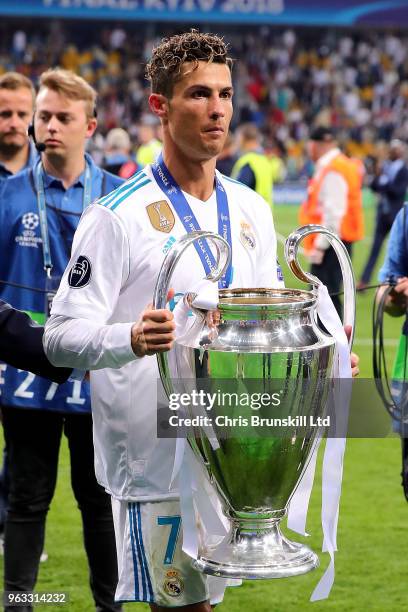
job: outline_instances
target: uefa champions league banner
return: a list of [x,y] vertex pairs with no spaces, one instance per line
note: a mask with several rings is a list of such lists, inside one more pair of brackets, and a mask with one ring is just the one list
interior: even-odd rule
[[326,25],[349,26],[356,25],[401,26],[408,25],[407,0],[359,0],[280,0],[22,0],[18,2],[7,0],[0,0],[0,15],[16,16],[139,20],[199,22],[260,23],[291,25]]

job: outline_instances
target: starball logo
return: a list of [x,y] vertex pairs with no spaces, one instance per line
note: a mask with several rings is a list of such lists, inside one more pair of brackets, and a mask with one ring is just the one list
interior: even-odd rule
[[24,214],[21,219],[21,223],[23,228],[20,234],[16,235],[14,241],[15,239],[16,244],[22,247],[27,247],[38,248],[38,245],[42,243],[42,239],[40,235],[38,235],[39,231],[37,228],[39,227],[39,217],[37,213],[30,211]]
[[28,230],[33,230],[37,228],[39,224],[39,218],[38,214],[32,212],[28,212],[23,215],[22,219],[22,223],[25,229]]
[[70,270],[68,278],[68,283],[71,288],[81,288],[86,286],[90,282],[92,272],[90,260],[85,256],[79,256],[77,260]]

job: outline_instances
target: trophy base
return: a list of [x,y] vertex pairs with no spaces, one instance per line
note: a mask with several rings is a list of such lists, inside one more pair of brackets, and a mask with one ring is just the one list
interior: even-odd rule
[[286,538],[280,531],[279,521],[261,520],[256,520],[256,527],[251,530],[246,520],[233,520],[233,529],[218,545],[202,548],[199,552],[198,559],[193,561],[193,567],[199,571],[212,576],[241,579],[267,579],[289,577],[304,574],[316,568],[319,564],[318,556],[308,547],[302,544],[293,542]]

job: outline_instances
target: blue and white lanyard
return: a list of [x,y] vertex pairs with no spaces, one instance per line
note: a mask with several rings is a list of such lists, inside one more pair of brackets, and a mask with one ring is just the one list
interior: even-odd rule
[[[157,183],[163,192],[172,204],[185,229],[188,233],[202,230],[187,200],[179,186],[169,171],[164,161],[161,153],[156,162],[151,166],[154,177]],[[232,251],[231,226],[227,196],[223,187],[217,176],[215,176],[215,183],[217,204],[218,226],[218,232],[228,243]],[[206,239],[201,239],[193,243],[207,275],[216,267],[216,262]],[[232,264],[230,263],[226,271],[218,283],[220,288],[227,288],[231,282],[232,270]]]
[[[41,232],[43,251],[44,270],[46,271],[47,277],[51,277],[51,273],[53,265],[51,258],[49,235],[46,207],[44,183],[43,180],[43,166],[40,160],[35,169],[35,179],[37,194],[37,199]],[[86,161],[83,198],[83,211],[91,202],[91,168],[89,162]]]

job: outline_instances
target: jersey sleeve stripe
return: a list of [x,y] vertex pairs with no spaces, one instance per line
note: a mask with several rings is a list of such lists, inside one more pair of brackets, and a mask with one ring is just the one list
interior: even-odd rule
[[133,187],[137,183],[147,176],[140,170],[134,177],[116,189],[99,200],[99,204],[106,206],[121,194],[127,191]]
[[122,191],[122,190],[127,188],[131,185],[136,181],[140,179],[142,174],[142,170],[139,170],[134,176],[127,180],[124,184],[120,185],[117,189],[101,198],[99,199],[100,203],[104,203],[107,201],[112,199],[118,191]]
[[138,184],[133,187],[119,199],[115,199],[110,206],[108,204],[108,206],[112,211],[114,210],[125,200],[132,194],[139,189],[151,182],[153,182],[149,179],[146,180]]

